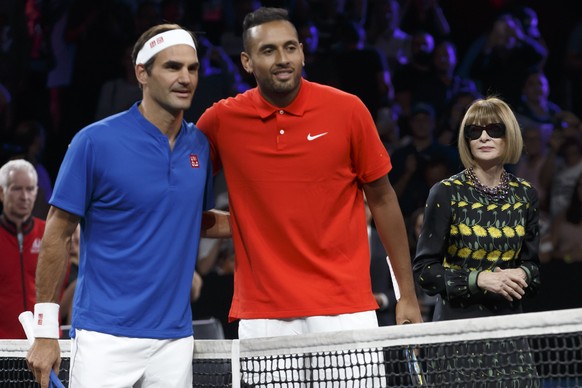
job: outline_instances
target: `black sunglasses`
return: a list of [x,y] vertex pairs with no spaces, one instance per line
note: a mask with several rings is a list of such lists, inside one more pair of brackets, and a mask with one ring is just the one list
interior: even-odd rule
[[480,138],[483,131],[485,130],[488,135],[492,138],[500,138],[504,136],[506,131],[506,126],[502,123],[493,123],[485,126],[474,125],[472,124],[465,125],[464,130],[464,134],[467,139],[472,140],[476,140]]

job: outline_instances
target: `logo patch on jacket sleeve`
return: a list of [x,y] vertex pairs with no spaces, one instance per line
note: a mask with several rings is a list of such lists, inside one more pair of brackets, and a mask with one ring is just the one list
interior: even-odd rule
[[199,168],[199,163],[198,156],[194,154],[190,154],[190,159],[191,167],[194,168]]

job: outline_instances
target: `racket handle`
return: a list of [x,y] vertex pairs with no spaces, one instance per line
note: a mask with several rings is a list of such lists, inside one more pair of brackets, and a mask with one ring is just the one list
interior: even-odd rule
[[[19,315],[19,320],[25,332],[28,341],[31,346],[34,342],[33,319],[33,314],[29,311],[25,311]],[[52,368],[51,370],[49,380],[49,388],[65,388],[64,386]]]
[[49,380],[49,388],[65,388],[63,384],[58,377],[54,371],[55,370],[51,370]]
[[391,262],[389,256],[385,256],[388,264],[392,282],[395,296],[397,303],[400,299],[400,291],[398,283],[395,276]]

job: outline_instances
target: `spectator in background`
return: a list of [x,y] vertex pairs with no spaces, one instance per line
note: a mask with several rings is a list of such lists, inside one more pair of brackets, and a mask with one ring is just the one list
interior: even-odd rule
[[0,140],[6,140],[8,136],[8,130],[12,127],[13,115],[12,96],[9,90],[0,81]]
[[407,217],[416,209],[423,206],[426,201],[430,187],[427,175],[429,166],[438,160],[445,164],[445,176],[459,170],[459,158],[458,153],[454,147],[438,143],[435,138],[436,118],[434,110],[429,104],[418,103],[413,108],[409,119],[410,135],[410,140],[393,152],[391,156],[393,167],[389,174],[390,179],[393,183],[403,215]]
[[400,29],[400,6],[397,0],[377,0],[372,3],[372,9],[370,26],[367,32],[368,41],[383,55],[387,62],[390,73],[394,74],[400,66],[408,63],[411,59],[411,35]]
[[547,193],[545,188],[540,181],[540,176],[548,148],[547,139],[541,127],[536,125],[527,125],[522,128],[524,147],[523,153],[516,166],[515,174],[531,183],[537,189],[540,200],[541,208],[547,211],[548,207],[547,202]]
[[335,1],[341,9],[346,21],[351,22],[363,27],[367,24],[368,10],[368,6],[369,0],[346,0],[342,1]]
[[519,102],[523,84],[530,70],[535,68],[541,69],[548,55],[547,49],[537,41],[525,34],[520,23],[511,14],[505,13],[496,19],[486,38],[477,44],[478,52],[471,65],[469,78],[477,81],[481,94],[492,94],[499,95],[514,108]]
[[566,51],[564,61],[564,67],[566,74],[566,92],[568,96],[568,109],[572,111],[580,117],[582,114],[582,21],[579,21],[570,33],[567,39],[566,46]]
[[[548,50],[546,42],[539,29],[539,20],[537,12],[533,8],[526,6],[518,6],[510,12],[514,15],[516,19],[520,24],[525,35],[535,41]],[[545,61],[541,66],[545,65]]]
[[577,137],[582,136],[582,122],[577,115],[570,111],[563,110],[556,114],[556,128],[562,128],[564,136],[569,137]]
[[311,8],[313,13],[313,21],[317,27],[319,32],[319,43],[323,49],[330,48],[337,43],[341,24],[348,20],[345,14],[344,2],[335,0],[322,0],[320,1],[312,2]]
[[540,127],[546,142],[555,126],[559,120],[558,114],[562,109],[556,104],[549,100],[550,90],[550,86],[547,78],[543,71],[539,70],[537,67],[529,71],[523,85],[521,93],[521,97],[515,108],[516,116],[522,128],[535,125]]
[[[47,88],[47,75],[52,65],[53,58],[50,43],[50,29],[53,22],[51,12],[57,2],[44,2],[33,0],[24,0],[19,3],[24,4],[23,13],[25,22],[23,39],[14,43],[23,48],[22,69],[9,74],[12,79],[21,74],[22,78],[14,80],[14,86],[11,90],[14,99],[15,117],[16,123],[23,117],[34,117],[44,122],[50,123],[49,100],[49,94]],[[20,34],[15,34],[16,38]]]
[[405,123],[410,114],[412,105],[420,101],[415,101],[414,96],[419,95],[424,89],[432,76],[432,57],[435,45],[434,39],[432,35],[424,31],[419,31],[412,34],[411,49],[411,61],[400,67],[392,77],[395,91],[395,101],[400,107],[402,113],[401,118]]
[[551,229],[552,219],[549,212],[549,194],[540,180],[542,170],[548,150],[547,136],[545,136],[541,127],[537,125],[529,125],[522,128],[522,134],[524,143],[524,147],[522,155],[515,167],[515,175],[526,180],[537,190],[540,204],[539,208],[540,262],[546,262],[551,259],[552,253]]
[[568,263],[575,262],[582,262],[582,173],[576,181],[574,187],[570,200],[565,210],[552,221],[551,232],[552,238],[553,258],[563,260]]
[[333,83],[333,71],[330,70],[335,66],[332,60],[329,48],[322,48],[319,42],[319,31],[317,26],[313,21],[309,20],[298,25],[297,28],[300,42],[302,43],[305,57],[305,64],[303,68],[303,76],[307,79],[311,81],[329,85]]
[[437,131],[436,136],[439,143],[446,145],[451,145],[457,147],[458,134],[460,125],[468,107],[470,106],[473,101],[480,97],[480,95],[477,91],[469,90],[461,90],[446,101],[444,112],[437,124]]
[[458,161],[458,156],[457,152],[453,148],[449,146],[445,146],[450,152],[452,156],[449,158],[446,153],[436,155],[432,157],[427,165],[423,176],[425,184],[429,187],[431,187],[435,184],[451,175],[451,171],[457,171],[461,168],[452,169],[453,164],[450,158]]
[[120,62],[122,70],[120,76],[106,81],[101,87],[97,104],[95,119],[99,120],[117,113],[127,110],[136,102],[141,99],[142,95],[135,73],[131,58],[132,45],[128,45],[120,58]]
[[38,192],[33,211],[33,215],[44,220],[47,215],[49,206],[48,203],[52,194],[53,185],[52,180],[48,172],[43,163],[43,157],[45,148],[46,136],[46,132],[44,127],[39,121],[33,120],[27,120],[20,123],[16,128],[14,134],[14,144],[22,151],[14,158],[23,158],[33,164],[37,173]]
[[238,68],[224,50],[219,46],[213,44],[202,35],[198,42],[198,53],[200,60],[199,79],[196,96],[191,105],[185,112],[185,118],[189,121],[196,121],[205,110],[218,100],[232,96],[249,88],[248,84],[244,83]]
[[417,89],[412,96],[412,101],[420,101],[431,104],[435,109],[437,121],[440,121],[445,113],[445,108],[448,101],[461,92],[471,92],[476,93],[477,89],[473,80],[459,76],[455,72],[457,64],[457,51],[455,46],[450,40],[442,40],[435,45],[432,57],[432,73],[423,87]]
[[170,23],[182,25],[186,24],[184,19],[185,15],[184,0],[161,0],[160,5],[160,15],[161,19],[166,23]]
[[398,123],[398,111],[395,106],[390,107],[384,107],[380,108],[375,122],[379,136],[386,149],[390,155],[401,146],[400,129]]
[[76,49],[76,45],[67,41],[66,29],[69,22],[69,15],[71,4],[74,0],[58,2],[63,7],[54,13],[59,16],[54,22],[50,32],[50,45],[52,53],[52,65],[47,75],[47,79],[46,84],[50,94],[50,108],[51,126],[52,132],[56,134],[60,133],[62,125],[64,104],[65,92],[70,86],[71,82]]
[[400,25],[403,30],[411,34],[421,30],[429,33],[435,38],[440,40],[449,36],[451,31],[449,23],[439,3],[439,0],[404,0],[402,8]]
[[552,133],[548,142],[548,152],[546,153],[540,174],[540,182],[549,197],[549,212],[552,218],[556,217],[564,211],[567,207],[574,189],[575,182],[582,173],[582,141],[580,135],[574,136],[568,136],[565,134],[566,128],[557,127]]
[[[300,41],[303,46],[306,59],[306,64],[311,54],[316,54],[320,51],[319,40],[319,34],[316,24],[311,20],[306,20],[297,26],[298,33]],[[303,71],[306,71],[305,66]]]
[[[232,2],[229,8],[229,17],[224,17],[224,24],[218,39],[219,45],[239,68],[240,73],[243,77],[243,82],[254,85],[254,79],[244,71],[240,65],[240,53],[243,48],[242,35],[242,23],[246,14],[255,10],[261,6],[261,0],[239,0]],[[221,6],[210,1],[206,6],[208,9],[208,17],[210,18],[219,11],[213,8],[220,8]],[[228,7],[225,1],[222,7]]]
[[45,221],[32,216],[32,212],[37,193],[37,174],[33,165],[29,162],[22,159],[8,161],[0,169],[0,200],[2,204],[2,212],[0,219],[0,279],[0,339],[27,339],[18,319],[19,314],[32,308],[36,300],[35,278],[39,249],[45,226]]
[[[383,59],[376,49],[366,44],[365,31],[360,25],[352,21],[347,21],[340,26],[339,43],[335,46],[332,58],[334,73],[333,85],[342,90],[358,96],[366,106],[373,118],[377,118],[378,110],[383,106],[391,105],[394,96],[394,92],[389,72]],[[356,67],[359,71],[353,71]]]
[[[0,2],[0,119],[5,119],[2,114],[2,100],[8,95],[12,99],[17,88],[21,85],[24,72],[27,66],[27,62],[26,52],[28,44],[26,39],[24,1],[20,0],[7,0]],[[2,127],[3,120],[0,123],[0,135],[12,125]]]
[[[62,127],[65,144],[68,144],[76,132],[94,120],[101,88],[106,81],[116,78],[123,73],[120,69],[121,58],[128,44],[135,36],[135,16],[123,2],[112,0],[92,1],[74,0],[69,11],[68,23],[65,32],[65,38],[67,43],[75,45],[75,54],[73,63],[71,83],[66,92]],[[107,60],[99,61],[95,59],[98,54],[107,53]]]
[[135,34],[139,36],[144,32],[150,28],[162,22],[162,17],[161,13],[160,2],[156,0],[142,0],[137,3],[137,7],[134,13],[134,18]]

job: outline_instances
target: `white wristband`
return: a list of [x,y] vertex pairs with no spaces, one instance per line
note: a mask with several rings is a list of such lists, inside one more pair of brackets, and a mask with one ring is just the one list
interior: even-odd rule
[[34,316],[33,329],[35,338],[46,338],[59,339],[59,304],[53,303],[36,303],[34,309]]

